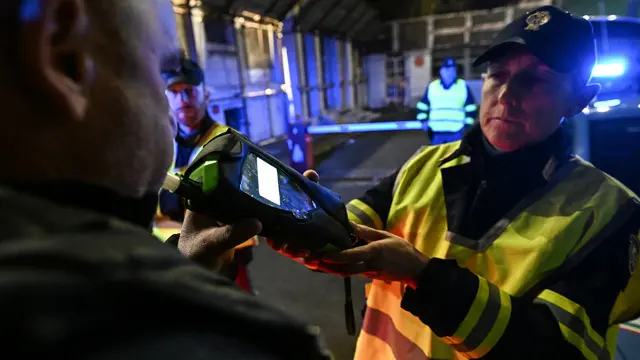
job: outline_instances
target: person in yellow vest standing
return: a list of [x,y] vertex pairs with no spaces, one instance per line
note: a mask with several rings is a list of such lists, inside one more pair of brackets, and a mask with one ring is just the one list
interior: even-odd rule
[[[494,359],[613,359],[619,324],[640,317],[640,272],[636,271],[639,253],[640,199],[625,186],[571,153],[571,142],[561,125],[562,119],[579,113],[599,91],[599,85],[588,83],[597,56],[591,22],[553,6],[543,6],[520,17],[499,32],[492,47],[476,60],[475,65],[488,65],[483,86],[479,122],[458,142],[424,147],[396,173],[347,206],[357,237],[369,244],[340,252],[306,259],[307,267],[344,276],[359,274],[374,279],[367,295],[367,308],[355,355],[356,360]],[[290,257],[305,257],[304,251],[273,243],[273,247]]]
[[[205,85],[205,80],[203,71],[199,65],[190,59],[180,58],[180,64],[176,69],[163,71],[162,76],[166,83],[166,95],[170,110],[170,115],[177,125],[174,146],[174,159],[171,172],[182,173],[195,158],[203,147],[213,138],[227,131],[228,127],[218,123],[210,117],[207,108],[209,94]],[[161,239],[167,241],[171,236],[179,233],[184,219],[186,209],[182,199],[178,196],[163,189],[160,193],[158,211],[155,224],[154,234]],[[235,250],[233,262],[228,267],[228,276],[236,280],[239,285],[246,290],[250,290],[247,266],[252,258],[252,247],[257,245],[257,239],[250,239]]]
[[446,58],[442,64],[440,71],[440,78],[430,83],[421,101],[417,103],[418,114],[417,119],[423,122],[425,131],[430,135],[430,143],[434,145],[461,140],[465,129],[474,124],[477,113],[477,107],[472,93],[465,80],[458,78],[456,61],[452,58]]

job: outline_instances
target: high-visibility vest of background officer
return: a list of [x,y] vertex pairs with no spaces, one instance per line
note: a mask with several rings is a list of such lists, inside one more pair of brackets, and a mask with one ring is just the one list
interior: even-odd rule
[[440,78],[430,83],[423,98],[417,105],[418,114],[417,119],[423,122],[425,131],[431,134],[431,145],[457,141],[461,139],[465,128],[473,124],[477,115],[477,107],[472,93],[465,81],[457,77],[457,68],[454,58],[446,58],[440,69]]
[[[177,121],[177,132],[174,142],[174,159],[170,172],[181,174],[196,157],[205,145],[213,138],[227,131],[228,127],[215,122],[209,115],[207,109],[208,92],[204,84],[204,74],[199,65],[189,59],[181,59],[180,68],[164,71],[162,75],[167,85],[166,93],[172,117]],[[164,242],[171,236],[179,233],[186,209],[182,198],[163,189],[159,195],[159,204],[153,233]],[[229,277],[235,279],[238,285],[249,291],[250,289],[247,267],[252,258],[251,246],[257,246],[257,238],[252,238],[235,249],[233,262],[229,267]]]

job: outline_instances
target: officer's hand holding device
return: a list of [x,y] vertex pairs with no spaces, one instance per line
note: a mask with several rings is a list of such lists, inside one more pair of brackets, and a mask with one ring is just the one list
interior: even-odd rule
[[[226,133],[217,136],[206,145],[182,175],[168,174],[163,187],[185,198],[187,208],[194,212],[210,216],[220,222],[230,224],[245,218],[254,218],[262,222],[262,230],[259,235],[315,253],[343,250],[355,246],[357,240],[348,218],[346,208],[339,195],[310,180],[261,149],[244,136],[230,128]],[[346,306],[348,329],[350,333],[354,332],[353,316],[350,301],[350,284],[346,278],[347,302]]]

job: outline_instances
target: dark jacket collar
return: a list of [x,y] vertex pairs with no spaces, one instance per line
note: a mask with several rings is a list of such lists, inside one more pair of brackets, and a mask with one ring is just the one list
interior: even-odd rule
[[566,131],[562,126],[544,141],[534,144],[513,152],[499,153],[490,153],[483,142],[484,135],[478,123],[465,134],[458,149],[453,153],[441,161],[441,165],[453,160],[461,156],[469,156],[483,177],[505,174],[524,176],[538,176],[547,180],[551,173],[564,164],[572,157],[570,139]]
[[440,81],[440,85],[446,90],[450,89],[452,87],[456,84],[457,84],[460,79],[456,77],[450,84],[445,85],[444,81],[441,78]]
[[209,116],[206,111],[200,127],[197,131],[192,134],[186,135],[181,132],[180,128],[178,128],[178,133],[175,140],[179,145],[184,146],[191,146],[195,145],[198,141],[209,129],[217,123]]
[[115,217],[150,230],[157,209],[158,199],[157,193],[150,194],[140,198],[130,198],[121,196],[110,190],[94,185],[77,182],[57,182],[29,181],[16,184],[3,184],[16,191],[28,194],[62,206],[88,210]]

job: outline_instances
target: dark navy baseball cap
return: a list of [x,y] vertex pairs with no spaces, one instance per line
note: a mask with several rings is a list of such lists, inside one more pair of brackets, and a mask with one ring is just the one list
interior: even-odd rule
[[449,58],[445,58],[441,65],[441,68],[452,67],[456,67],[456,62],[454,58],[448,57]]
[[181,58],[179,67],[175,69],[163,70],[162,75],[167,87],[180,83],[183,84],[187,84],[197,86],[204,83],[204,74],[202,68],[197,63],[192,60],[184,58]]
[[519,44],[524,47],[541,61],[552,69],[560,73],[568,73],[579,71],[581,79],[588,81],[596,61],[596,45],[592,25],[588,20],[574,15],[560,8],[553,6],[543,6],[527,13],[515,20],[500,31],[494,39],[490,48],[475,60],[474,67],[507,55],[514,44]]

